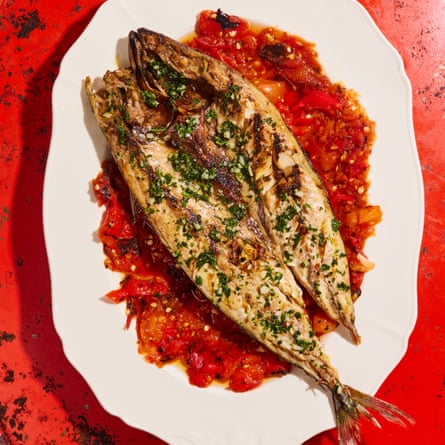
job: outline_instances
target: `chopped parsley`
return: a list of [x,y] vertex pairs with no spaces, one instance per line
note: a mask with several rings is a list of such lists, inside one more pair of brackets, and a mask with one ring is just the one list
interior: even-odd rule
[[210,109],[206,112],[205,117],[205,121],[208,123],[212,122],[212,121],[217,119],[217,114],[215,110],[216,109]]
[[210,180],[216,178],[216,169],[212,168],[206,169],[200,166],[192,156],[184,151],[180,151],[176,152],[169,157],[169,161],[171,162],[173,168],[176,172],[180,173],[182,178],[187,181],[195,181]]
[[149,195],[153,198],[155,203],[159,203],[163,201],[164,195],[164,188],[171,183],[173,177],[169,174],[163,174],[159,169],[156,170],[154,178],[150,182],[148,191]]
[[152,108],[156,108],[159,104],[159,102],[157,99],[156,94],[151,91],[146,90],[142,90],[141,92],[141,96],[144,101],[148,106]]
[[200,253],[197,259],[196,264],[196,268],[201,269],[205,264],[209,264],[214,267],[215,267],[217,263],[216,261],[216,257],[214,253],[210,251],[205,251]]
[[215,228],[211,228],[210,232],[209,230],[209,235],[210,239],[216,242],[217,242],[221,240],[221,236],[220,232],[216,229]]
[[272,118],[273,117],[267,117],[263,119],[263,121],[264,123],[269,125],[274,129],[275,129],[277,124]]
[[181,150],[171,155],[169,159],[174,170],[180,174],[183,181],[184,180],[190,184],[182,189],[182,194],[184,199],[183,203],[185,204],[191,198],[198,200],[208,201],[208,199],[213,190],[212,180],[216,177],[216,169],[213,167],[209,168],[205,168],[199,165],[191,155],[182,150]]
[[230,162],[229,167],[229,171],[234,174],[239,181],[243,181],[247,182],[252,189],[253,185],[253,173],[252,168],[250,162],[246,159],[245,154],[239,153],[235,159]]
[[182,204],[184,207],[186,206],[188,201],[193,198],[197,201],[204,201],[204,202],[208,201],[208,198],[210,190],[210,185],[209,188],[204,190],[198,186],[199,187],[186,187],[182,189],[182,198],[183,196]]
[[238,205],[234,204],[230,206],[229,205],[229,210],[235,219],[240,220],[245,216],[247,209],[247,205],[245,204],[240,204]]
[[184,140],[187,136],[191,136],[194,130],[198,124],[198,119],[195,117],[188,117],[185,122],[180,123],[176,123],[175,129],[176,129],[178,135],[180,140]]
[[340,290],[347,291],[349,291],[350,287],[346,283],[342,282],[337,284],[337,288]]
[[265,268],[265,279],[267,279],[271,281],[272,283],[277,284],[280,282],[283,276],[284,275],[280,272],[273,269],[272,268],[270,265],[266,265]]
[[293,257],[292,253],[286,250],[283,252],[285,263],[287,264],[291,263],[293,259]]
[[221,272],[218,272],[217,275],[219,288],[215,291],[215,294],[219,296],[226,295],[224,296],[229,297],[231,292],[229,286],[228,288],[229,279],[227,275]]
[[341,225],[341,222],[335,218],[331,220],[331,227],[334,232],[337,232],[339,229]]
[[217,131],[213,138],[213,142],[217,145],[222,147],[235,148],[236,144],[235,138],[240,134],[241,130],[234,122],[230,121],[224,121],[220,126]]
[[298,207],[294,205],[289,205],[284,212],[276,216],[276,223],[274,227],[277,231],[282,232],[289,230],[289,226],[288,225],[291,220],[298,214]]
[[258,311],[257,313],[257,317],[263,329],[268,332],[275,336],[286,333],[291,331],[292,325],[289,320],[293,318],[297,319],[301,318],[301,314],[292,310],[288,310],[277,314],[273,313],[266,317],[262,313]]
[[165,63],[161,60],[152,60],[149,65],[156,79],[162,82],[165,89],[169,97],[172,101],[179,100],[183,97],[187,89],[187,85],[188,81],[183,75],[172,68],[169,64]]
[[[309,341],[302,338],[301,339],[301,335],[300,331],[296,331],[294,334],[294,340],[296,344],[300,349],[300,353],[304,353],[308,350],[311,351],[315,349],[316,345],[316,341],[314,340]],[[314,336],[313,332],[312,334],[311,332],[311,336]]]
[[237,218],[233,217],[231,218],[227,218],[223,221],[225,229],[225,236],[230,239],[231,239],[235,236],[238,231],[237,228],[239,220]]
[[290,326],[285,321],[285,315],[283,314],[279,316],[275,314],[271,314],[269,317],[260,319],[260,323],[264,330],[269,331],[272,335],[276,335],[288,332],[290,330]]
[[128,139],[128,137],[125,125],[123,120],[122,119],[117,128],[118,130],[118,138],[119,144],[123,145],[127,143]]
[[301,240],[302,236],[302,234],[300,233],[296,233],[293,238],[292,240],[293,242],[292,246],[294,250],[298,245]]
[[197,215],[193,217],[193,221],[187,218],[180,218],[177,225],[178,225],[178,229],[182,229],[182,233],[187,239],[191,239],[195,236],[195,232],[202,230],[202,220],[201,215]]
[[240,93],[241,87],[237,85],[230,84],[227,89],[227,90],[222,93],[221,98],[221,106],[222,110],[226,113],[230,113],[231,111],[240,110]]

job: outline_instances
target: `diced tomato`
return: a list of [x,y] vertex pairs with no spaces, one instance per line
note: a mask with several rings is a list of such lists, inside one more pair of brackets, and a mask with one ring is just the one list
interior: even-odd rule
[[314,331],[316,335],[320,336],[328,333],[334,330],[338,325],[338,323],[332,320],[328,317],[326,315],[321,309],[317,308],[314,313],[313,320]]
[[305,94],[298,105],[307,109],[315,108],[319,108],[327,111],[332,112],[336,109],[341,105],[340,98],[335,92],[325,91],[318,89],[312,89],[305,90]]
[[128,275],[121,283],[120,288],[112,291],[107,294],[108,298],[117,303],[119,303],[130,297],[146,297],[156,296],[157,298],[168,293],[170,289],[168,282],[165,278],[159,275],[153,275],[152,277],[141,279],[136,278]]
[[249,27],[249,25],[247,21],[234,15],[229,15],[220,10],[216,11],[207,10],[201,12],[198,17],[195,27],[196,36],[205,36],[208,38],[219,39],[224,34],[230,34],[230,37],[239,36],[243,34]]
[[258,89],[260,89],[268,98],[268,99],[274,103],[276,103],[283,100],[286,90],[286,83],[283,81],[279,81],[264,79],[266,80],[261,80],[255,83]]
[[240,362],[238,366],[235,370],[230,380],[229,388],[236,392],[244,392],[259,386],[267,375],[267,365],[263,360],[261,356],[251,355],[246,354]]

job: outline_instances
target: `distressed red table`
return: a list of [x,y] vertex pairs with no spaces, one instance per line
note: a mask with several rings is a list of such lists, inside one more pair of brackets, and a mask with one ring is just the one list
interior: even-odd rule
[[[10,444],[45,444],[158,445],[164,443],[147,433],[130,428],[119,419],[105,412],[86,383],[66,359],[52,321],[49,273],[43,237],[42,218],[42,188],[51,130],[51,91],[62,57],[87,24],[103,0],[0,0],[0,427]],[[366,426],[364,430],[365,443],[382,445],[395,443],[439,445],[445,443],[445,312],[443,308],[445,300],[445,144],[445,3],[441,0],[385,0],[360,0],[385,35],[401,54],[413,89],[414,124],[425,187],[426,214],[418,277],[419,315],[406,355],[378,391],[381,397],[403,407],[416,418],[416,425],[406,429],[386,424],[382,431]],[[309,441],[306,445],[335,444],[336,433],[330,430]]]

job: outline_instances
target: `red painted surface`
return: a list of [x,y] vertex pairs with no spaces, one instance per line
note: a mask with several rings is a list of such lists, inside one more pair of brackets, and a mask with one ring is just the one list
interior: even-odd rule
[[[119,419],[105,412],[86,383],[66,359],[52,322],[49,272],[43,239],[42,216],[43,179],[51,132],[51,92],[61,58],[85,27],[102,0],[0,0],[0,427],[11,444],[104,445],[159,445],[163,442],[146,433],[128,427]],[[385,423],[382,431],[364,426],[365,444],[419,444],[442,445],[445,441],[445,273],[445,92],[445,3],[441,0],[361,0],[385,35],[401,54],[412,85],[415,132],[425,187],[426,214],[418,277],[419,315],[406,355],[379,390],[379,396],[402,407],[415,417],[417,425],[405,429]],[[306,445],[335,445],[335,433],[330,431],[308,441]]]

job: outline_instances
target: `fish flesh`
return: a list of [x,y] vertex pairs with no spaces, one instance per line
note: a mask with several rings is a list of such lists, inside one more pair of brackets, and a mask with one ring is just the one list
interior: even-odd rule
[[333,395],[340,444],[359,444],[359,420],[362,416],[379,425],[371,410],[396,423],[412,422],[411,418],[393,405],[364,394],[342,383],[322,344],[315,335],[305,308],[301,283],[325,310],[348,328],[357,342],[359,337],[354,325],[353,307],[348,286],[348,269],[343,245],[324,189],[302,150],[273,105],[239,73],[223,63],[163,35],[143,28],[129,33],[130,67],[107,72],[97,89],[90,78],[85,79],[85,87],[93,112],[121,172],[146,219],[186,273],[201,290],[219,309],[270,350],[301,369]]

